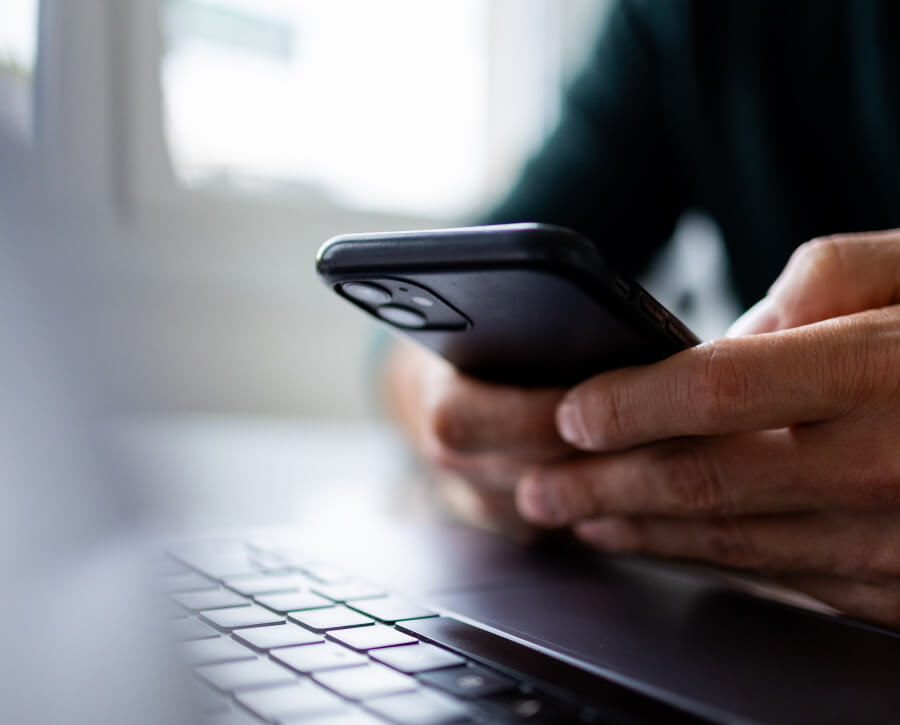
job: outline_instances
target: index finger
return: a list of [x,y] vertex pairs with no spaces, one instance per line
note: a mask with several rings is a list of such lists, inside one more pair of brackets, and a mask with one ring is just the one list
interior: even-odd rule
[[572,448],[561,439],[555,425],[555,411],[564,393],[563,389],[526,389],[483,382],[455,372],[438,388],[431,391],[429,403],[429,426],[436,441],[447,450],[460,454],[473,455],[490,453],[518,457],[535,462],[555,459],[572,453]]
[[877,346],[893,344],[899,307],[859,314],[784,331],[741,338],[725,338],[691,348],[658,363],[599,374],[568,392],[557,411],[557,424],[562,438],[582,450],[611,451],[678,436],[709,435],[775,428],[830,419],[851,408],[871,376],[867,367],[891,356]]

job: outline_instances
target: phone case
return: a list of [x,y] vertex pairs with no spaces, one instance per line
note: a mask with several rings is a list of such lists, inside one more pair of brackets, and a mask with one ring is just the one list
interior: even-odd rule
[[569,385],[611,368],[657,361],[699,342],[695,335],[636,282],[613,269],[603,259],[596,246],[580,234],[564,228],[534,223],[422,231],[341,235],[323,244],[317,259],[317,272],[325,283],[350,302],[449,360],[465,373],[496,382],[533,386]]

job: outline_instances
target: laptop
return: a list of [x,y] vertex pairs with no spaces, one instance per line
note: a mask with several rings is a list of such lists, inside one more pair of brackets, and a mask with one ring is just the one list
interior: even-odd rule
[[24,232],[0,228],[2,248],[0,372],[7,401],[0,414],[6,448],[0,464],[5,483],[0,570],[5,587],[0,609],[5,664],[0,672],[0,707],[5,722],[70,723],[396,723],[891,722],[900,712],[896,667],[900,659],[900,637],[893,632],[742,591],[717,572],[635,558],[601,556],[560,537],[523,545],[447,522],[408,524],[374,515],[364,526],[341,525],[341,500],[322,510],[321,527],[225,532],[163,542],[147,567],[137,498],[122,460],[112,466],[98,442],[111,419],[104,409],[103,381],[82,366],[84,341],[66,301],[86,299],[97,288],[67,268],[46,267],[55,256]]

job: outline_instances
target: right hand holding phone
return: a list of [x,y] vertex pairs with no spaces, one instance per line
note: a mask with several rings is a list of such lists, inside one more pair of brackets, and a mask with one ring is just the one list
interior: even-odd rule
[[487,383],[463,375],[441,357],[410,343],[397,341],[385,366],[385,393],[393,414],[424,458],[441,473],[440,491],[456,513],[469,522],[492,527],[514,535],[524,534],[528,528],[516,512],[513,496],[514,488],[526,470],[535,465],[561,461],[573,455],[576,450],[561,439],[555,426],[555,412],[565,389],[526,389]]

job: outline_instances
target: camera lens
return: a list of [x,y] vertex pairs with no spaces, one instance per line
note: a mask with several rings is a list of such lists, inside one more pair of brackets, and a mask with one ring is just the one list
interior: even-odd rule
[[362,282],[351,282],[341,286],[341,291],[348,296],[361,302],[373,305],[381,305],[391,301],[391,293],[387,290],[380,286],[372,283]]
[[399,326],[409,328],[421,328],[426,326],[427,321],[424,315],[412,309],[397,305],[385,305],[377,308],[376,312],[382,319]]

